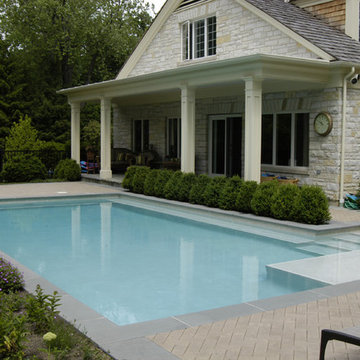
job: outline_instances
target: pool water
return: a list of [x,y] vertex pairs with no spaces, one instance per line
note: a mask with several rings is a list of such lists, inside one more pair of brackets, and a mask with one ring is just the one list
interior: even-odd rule
[[266,264],[305,258],[313,256],[301,251],[291,244],[270,238],[201,223],[122,204],[110,199],[91,200],[53,201],[0,207],[0,249],[43,277],[117,324],[122,325],[172,316],[281,295],[323,285],[315,282],[299,281],[286,282],[267,275]]

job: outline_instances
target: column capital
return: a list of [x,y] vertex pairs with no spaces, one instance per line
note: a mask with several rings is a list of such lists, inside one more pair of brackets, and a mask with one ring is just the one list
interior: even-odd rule
[[245,91],[262,91],[262,81],[263,80],[251,77],[250,77],[244,79],[245,81]]
[[79,111],[80,109],[80,107],[81,103],[77,101],[68,101],[69,104],[72,110]]

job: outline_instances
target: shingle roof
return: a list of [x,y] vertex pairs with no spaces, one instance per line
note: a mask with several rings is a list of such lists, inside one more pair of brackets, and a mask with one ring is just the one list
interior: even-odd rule
[[318,19],[307,11],[283,0],[246,0],[246,1],[284,25],[333,57],[337,60],[358,63],[360,63],[360,42],[356,41],[339,30],[332,27],[321,20]]

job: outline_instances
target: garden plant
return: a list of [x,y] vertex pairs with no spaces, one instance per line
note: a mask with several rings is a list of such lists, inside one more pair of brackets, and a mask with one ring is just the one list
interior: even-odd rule
[[[251,213],[261,216],[271,217],[281,220],[287,220],[317,225],[327,223],[331,219],[327,199],[321,188],[314,186],[304,186],[300,187],[290,184],[281,184],[276,180],[266,182],[258,184],[254,181],[243,181],[238,175],[228,178],[221,176],[212,178],[204,174],[198,175],[163,169],[152,170],[142,166],[132,166],[127,169],[123,183],[124,188],[134,192],[195,204],[227,210],[233,210],[245,213]],[[137,187],[135,191],[134,187],[135,183]]]

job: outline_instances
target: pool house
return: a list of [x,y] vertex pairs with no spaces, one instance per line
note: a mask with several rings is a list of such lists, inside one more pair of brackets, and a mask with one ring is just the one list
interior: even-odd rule
[[158,167],[178,166],[182,171],[232,176],[237,173],[246,180],[260,181],[262,173],[298,178],[300,184],[319,184],[331,200],[341,201],[345,192],[354,192],[358,188],[360,177],[359,107],[360,103],[360,87],[359,0],[168,0],[157,15],[148,31],[114,80],[61,90],[68,98],[71,109],[71,128],[72,158],[80,163],[80,104],[86,102],[97,102],[101,104],[101,159],[100,178],[107,179],[112,178],[112,166],[116,161],[113,149],[127,149],[138,155],[150,150],[156,153]]

